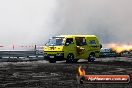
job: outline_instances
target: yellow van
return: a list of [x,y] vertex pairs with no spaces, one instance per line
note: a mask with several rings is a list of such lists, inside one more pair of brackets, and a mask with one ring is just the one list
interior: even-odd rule
[[55,63],[56,61],[67,60],[65,61],[69,63],[76,62],[80,59],[87,59],[88,61],[92,61],[91,57],[92,58],[95,57],[99,57],[99,56],[101,45],[99,42],[98,38],[94,35],[61,35],[57,36],[50,38],[48,42],[45,45],[43,49],[44,49],[44,59],[49,61],[51,63]]

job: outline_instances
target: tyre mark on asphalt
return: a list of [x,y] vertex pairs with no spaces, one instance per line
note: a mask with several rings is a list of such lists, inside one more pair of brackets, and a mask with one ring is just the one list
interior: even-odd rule
[[106,71],[109,73],[114,73],[112,72],[116,73],[115,72],[119,73],[120,71],[120,73],[127,72],[127,74],[132,73],[132,68],[115,68],[115,69],[111,71]]

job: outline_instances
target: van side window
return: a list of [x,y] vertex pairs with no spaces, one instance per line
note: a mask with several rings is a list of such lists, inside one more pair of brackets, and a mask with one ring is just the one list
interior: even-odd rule
[[96,44],[96,41],[95,40],[91,40],[90,39],[89,44]]
[[66,41],[66,43],[73,44],[73,38],[67,38]]
[[77,37],[75,38],[76,42],[77,47],[78,46],[82,46],[86,45],[86,41],[85,37]]

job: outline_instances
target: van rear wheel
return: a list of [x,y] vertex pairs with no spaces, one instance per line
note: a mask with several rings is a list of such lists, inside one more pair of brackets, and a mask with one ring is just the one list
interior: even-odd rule
[[66,61],[66,63],[72,63],[74,60],[74,55],[72,54],[68,54]]
[[93,53],[91,53],[88,58],[88,62],[94,62],[95,60],[95,54]]

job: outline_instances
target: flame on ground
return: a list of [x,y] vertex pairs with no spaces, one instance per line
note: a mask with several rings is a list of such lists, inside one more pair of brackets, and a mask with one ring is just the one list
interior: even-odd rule
[[81,67],[83,66],[79,66],[78,70],[79,74],[79,76],[84,76],[86,73],[84,69]]
[[106,46],[113,49],[111,50],[118,52],[116,53],[120,53],[124,51],[132,51],[132,45],[126,44],[116,44],[112,43],[114,44],[109,44]]

